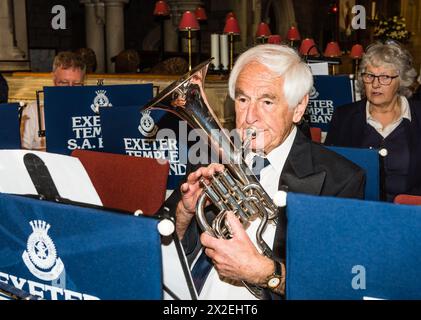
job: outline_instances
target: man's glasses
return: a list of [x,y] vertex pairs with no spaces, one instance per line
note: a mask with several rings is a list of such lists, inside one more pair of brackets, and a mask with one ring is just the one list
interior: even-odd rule
[[57,81],[56,84],[58,86],[82,86],[85,84],[82,82],[77,82],[61,81]]
[[377,78],[379,83],[382,85],[390,85],[393,79],[394,79],[400,76],[398,75],[393,76],[385,75],[376,75],[369,73],[361,73],[362,79],[364,83],[368,84],[373,83],[374,79]]

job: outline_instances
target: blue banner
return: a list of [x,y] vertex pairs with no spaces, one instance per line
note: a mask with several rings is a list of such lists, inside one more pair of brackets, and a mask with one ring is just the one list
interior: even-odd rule
[[16,287],[41,298],[57,300],[116,299],[162,299],[162,264],[160,238],[157,228],[158,219],[131,216],[99,210],[59,204],[0,193],[0,281]]
[[287,299],[421,299],[421,206],[398,205],[389,203],[329,197],[320,197],[288,193],[287,200],[287,293]]
[[19,104],[15,103],[9,104],[0,104],[0,149],[20,149],[21,147],[19,120],[18,114],[19,112]]
[[141,112],[138,106],[119,108],[118,110],[110,108],[101,110],[101,118],[104,146],[104,151],[112,153],[126,154],[131,156],[135,156],[168,160],[170,164],[170,169],[167,186],[167,190],[174,190],[186,173],[188,149],[187,141],[188,139],[188,130],[186,121],[181,121],[177,116],[162,110],[153,110]]
[[310,122],[310,126],[321,128],[324,133],[328,131],[333,112],[336,107],[353,102],[353,94],[351,81],[348,75],[328,76],[318,75],[320,76],[314,76],[314,84],[310,94],[310,99],[306,110],[306,114]]
[[48,152],[64,154],[69,155],[73,149],[96,149],[99,151],[104,148],[101,127],[101,120],[99,114],[103,109],[113,109],[114,107],[129,106],[135,105],[140,107],[150,100],[153,94],[153,88],[152,84],[137,84],[134,85],[96,86],[74,87],[44,87],[46,143]]

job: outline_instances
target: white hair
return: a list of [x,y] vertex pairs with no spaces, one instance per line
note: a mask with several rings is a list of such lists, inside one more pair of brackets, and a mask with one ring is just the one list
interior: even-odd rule
[[362,89],[363,96],[365,93],[365,87],[361,77],[361,73],[365,72],[368,65],[375,67],[388,67],[397,71],[399,75],[399,86],[398,94],[406,96],[408,98],[412,96],[411,86],[415,80],[417,73],[413,66],[413,59],[409,51],[402,47],[399,43],[389,41],[384,44],[379,42],[375,42],[368,47],[362,59],[360,66],[360,71],[357,80],[358,87]]
[[252,62],[258,62],[265,66],[273,72],[284,78],[283,92],[290,108],[295,108],[301,102],[305,95],[309,93],[313,85],[313,77],[309,67],[301,58],[295,50],[285,45],[271,44],[262,44],[254,47],[246,51],[238,57],[229,77],[229,95],[234,101],[235,97],[235,87],[238,76],[246,65]]

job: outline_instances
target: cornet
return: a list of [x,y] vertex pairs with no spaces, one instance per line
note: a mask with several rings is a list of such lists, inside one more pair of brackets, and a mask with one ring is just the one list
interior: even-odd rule
[[[212,59],[199,64],[199,65],[166,88],[144,107],[143,110],[154,109],[165,110],[174,114],[186,121],[193,129],[203,129],[212,147],[218,154],[222,162],[226,167],[224,171],[213,176],[211,183],[206,184],[203,178],[201,182],[204,189],[197,203],[196,210],[197,221],[202,230],[208,232],[216,237],[227,239],[231,237],[230,230],[225,221],[227,211],[233,211],[244,227],[256,216],[260,216],[261,221],[256,233],[257,245],[265,256],[272,257],[272,251],[261,236],[269,220],[276,220],[277,214],[277,207],[248,167],[243,159],[243,151],[255,135],[253,129],[247,130],[242,148],[236,147],[230,140],[207,101],[204,91],[204,79],[209,65]],[[206,219],[204,208],[208,200],[216,206],[219,211],[211,226]]]

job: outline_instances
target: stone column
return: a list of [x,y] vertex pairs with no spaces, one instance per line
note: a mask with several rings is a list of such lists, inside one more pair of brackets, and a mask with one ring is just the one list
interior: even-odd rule
[[254,44],[254,36],[261,18],[260,15],[261,6],[260,5],[260,0],[255,0],[251,2],[247,0],[239,0],[233,2],[233,11],[237,14],[237,18],[239,25],[241,33],[240,37],[235,42],[235,52],[240,52]]
[[94,51],[96,55],[97,64],[96,73],[105,73],[105,53],[104,36],[105,14],[105,8],[104,3],[100,0],[81,0],[80,2],[85,5],[85,16],[86,38],[86,47],[90,48]]
[[0,70],[17,70],[22,68],[21,63],[18,63],[25,60],[25,54],[18,48],[14,31],[14,5],[12,0],[4,0],[0,2],[0,60],[3,60],[3,62],[0,61]]
[[[164,27],[165,31],[165,51],[174,52],[179,51],[178,44],[179,39],[179,35],[178,26],[182,15],[185,11],[189,10],[194,12],[199,5],[204,6],[203,1],[199,0],[186,0],[182,1],[176,0],[167,0],[168,5],[170,6],[171,12],[171,19],[165,21]],[[187,52],[187,40],[183,38],[181,51]],[[192,44],[193,48],[193,51],[196,51],[197,45],[196,37],[193,36]]]
[[26,0],[14,0],[14,4],[15,30],[15,36],[18,48],[23,51],[26,57],[29,57],[28,46],[27,24],[26,5]]
[[124,5],[130,1],[128,0],[102,0],[105,4],[106,14],[105,12],[106,20],[106,58],[107,72],[111,73],[115,72],[115,65],[111,62],[111,58],[118,55],[124,48]]

